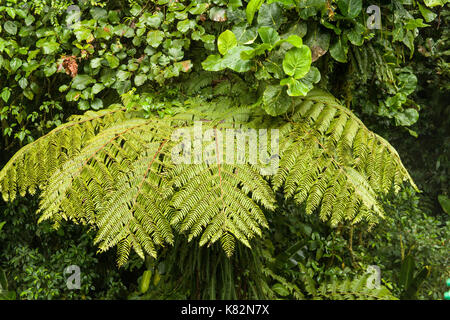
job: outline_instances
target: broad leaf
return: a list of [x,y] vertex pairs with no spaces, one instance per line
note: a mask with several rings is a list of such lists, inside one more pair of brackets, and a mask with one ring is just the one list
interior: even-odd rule
[[357,17],[360,13],[362,9],[362,0],[338,0],[337,2],[338,6],[341,11],[343,15],[349,18],[353,18]]
[[277,31],[270,27],[262,27],[258,29],[258,34],[259,32],[260,37],[263,42],[264,43],[271,44],[269,45],[274,46],[280,39],[280,37]]
[[260,8],[261,6],[264,2],[264,0],[250,0],[246,8],[246,15],[248,23],[251,25],[255,14]]
[[308,47],[304,45],[298,48],[293,48],[287,52],[284,58],[283,63],[283,69],[286,74],[296,79],[300,79],[307,74],[310,68],[312,60],[311,57],[311,52]]
[[263,94],[263,108],[269,115],[273,116],[277,116],[286,112],[291,105],[292,100],[287,94],[285,88],[279,85],[270,85],[266,87],[266,88]]
[[260,27],[263,26],[271,27],[277,30],[281,24],[283,16],[281,7],[276,3],[271,3],[273,4],[263,4],[260,9],[258,13],[257,22]]
[[223,55],[225,54],[231,49],[237,45],[237,42],[236,37],[232,31],[228,30],[225,31],[219,35],[217,42],[219,52]]

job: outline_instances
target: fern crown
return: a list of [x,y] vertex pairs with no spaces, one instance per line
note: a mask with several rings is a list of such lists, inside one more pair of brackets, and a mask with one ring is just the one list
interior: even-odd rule
[[[415,186],[394,148],[381,137],[368,130],[357,117],[328,94],[319,90],[313,90],[306,97],[294,98],[285,117],[270,117],[257,105],[226,108],[220,103],[198,101],[186,111],[177,112],[174,116],[145,119],[139,108],[127,109],[120,105],[113,105],[108,109],[73,117],[66,123],[18,151],[0,172],[0,191],[6,201],[41,189],[40,204],[40,221],[52,220],[57,228],[63,219],[91,225],[97,229],[96,241],[101,252],[117,245],[119,266],[126,261],[132,248],[143,258],[145,254],[156,256],[158,248],[173,243],[175,233],[185,233],[189,241],[198,237],[200,245],[209,245],[219,240],[227,254],[232,255],[236,239],[250,248],[252,238],[261,235],[262,229],[269,227],[263,210],[275,210],[275,192],[305,205],[307,214],[317,213],[323,221],[328,221],[334,226],[342,222],[355,223],[365,221],[371,226],[377,223],[385,214],[379,200],[380,195],[392,190],[396,193],[405,180]],[[239,139],[236,132],[244,133]]]

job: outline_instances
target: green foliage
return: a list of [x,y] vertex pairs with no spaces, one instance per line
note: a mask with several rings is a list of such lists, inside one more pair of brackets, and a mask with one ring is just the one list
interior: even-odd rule
[[[371,30],[366,27],[368,0],[315,1],[166,1],[85,1],[78,3],[80,12],[66,12],[71,1],[5,1],[0,6],[0,119],[2,127],[2,163],[11,160],[0,174],[1,191],[7,199],[37,193],[41,195],[39,227],[30,211],[16,205],[7,208],[0,237],[1,290],[10,298],[34,299],[147,298],[357,299],[384,298],[441,298],[443,277],[448,277],[446,241],[448,234],[448,123],[447,92],[449,88],[448,43],[448,5],[446,0],[397,1],[381,2],[382,30]],[[174,165],[170,160],[175,127],[192,130],[192,120],[209,119],[203,126],[215,134],[238,123],[241,128],[280,128],[280,171],[274,176],[263,174],[261,165],[217,163]],[[66,292],[62,270],[76,259],[87,267],[81,292]],[[383,285],[379,291],[365,288],[365,268],[374,263],[381,267]],[[411,180],[394,149],[375,131],[394,144],[423,192],[419,199],[409,188],[398,193],[404,180]],[[111,255],[94,256],[93,239],[102,251],[117,246],[121,272],[107,272]],[[92,227],[96,233],[65,224],[66,219]],[[316,89],[327,88],[340,102]],[[51,231],[49,219],[60,231]]]
[[[221,106],[195,100],[189,113],[180,112],[171,117],[145,119],[137,109],[128,110],[116,104],[109,109],[78,116],[18,152],[0,173],[1,190],[5,200],[13,200],[17,195],[41,189],[40,221],[52,219],[57,227],[64,219],[96,226],[98,230],[96,240],[102,252],[117,245],[119,266],[125,263],[132,247],[143,259],[145,253],[156,257],[155,245],[173,244],[173,228],[178,232],[187,232],[188,240],[201,235],[200,245],[213,243],[220,239],[227,256],[233,254],[235,238],[250,247],[249,240],[256,235],[261,235],[261,227],[268,227],[260,206],[273,210],[275,201],[273,192],[263,167],[248,162],[241,164],[223,163],[217,159],[217,130],[252,123],[280,128],[280,167],[271,180],[274,191],[283,187],[285,197],[294,197],[297,203],[306,202],[308,214],[320,207],[320,216],[323,221],[330,220],[333,226],[345,221],[356,223],[365,220],[372,226],[385,215],[376,195],[399,189],[404,180],[413,183],[396,152],[384,139],[369,131],[351,112],[340,105],[330,96],[321,91],[314,91],[303,99],[291,100],[291,118],[274,120],[255,106],[249,108],[225,109]],[[178,142],[171,138],[176,128],[181,126],[193,131],[192,119],[206,119],[213,120],[203,126],[215,131],[216,147],[208,158],[203,154],[204,163],[175,165],[171,153]]]
[[8,280],[7,280],[5,272],[1,269],[0,270],[0,300],[15,300],[16,296],[16,293],[13,291],[8,291]]
[[416,271],[415,260],[413,256],[409,255],[404,258],[402,262],[400,273],[399,283],[402,288],[402,294],[400,297],[403,299],[417,299],[417,294],[420,286],[424,281],[429,274],[429,268],[426,267],[419,271]]
[[444,195],[439,195],[438,198],[439,202],[442,207],[443,210],[448,214],[450,214],[450,199]]
[[[2,216],[6,223],[0,233],[0,272],[1,287],[8,290],[6,298],[31,300],[38,299],[108,299],[124,297],[126,288],[122,281],[122,275],[107,266],[115,260],[113,255],[96,256],[96,249],[92,244],[95,235],[86,228],[70,225],[64,225],[58,230],[54,230],[49,223],[37,224],[37,218],[34,213],[38,199],[29,199],[2,205]],[[81,285],[80,290],[69,290],[66,285],[68,274],[63,273],[69,265],[78,265],[81,269]],[[131,269],[126,265],[127,270]]]
[[[0,113],[5,148],[15,149],[61,124],[64,118],[78,110],[98,109],[117,101],[118,96],[137,86],[142,92],[158,90],[163,86],[173,84],[181,74],[201,69],[200,62],[206,70],[216,71],[228,68],[237,72],[250,72],[259,81],[273,80],[282,86],[286,85],[289,96],[304,96],[322,78],[329,75],[327,68],[320,68],[302,79],[287,77],[280,67],[288,51],[288,61],[295,57],[295,62],[309,64],[309,54],[298,56],[296,47],[302,46],[300,38],[304,38],[305,45],[299,50],[311,52],[312,63],[323,64],[328,56],[340,63],[354,60],[355,52],[372,43],[384,51],[382,65],[387,66],[395,75],[394,68],[404,69],[405,48],[414,53],[413,40],[419,29],[427,27],[422,18],[428,23],[436,22],[435,7],[445,5],[444,1],[417,3],[420,10],[408,9],[413,4],[394,1],[382,6],[383,25],[393,31],[388,33],[367,29],[364,9],[368,4],[362,1],[338,1],[337,5],[324,0],[305,2],[283,1],[256,1],[229,3],[222,1],[209,1],[169,2],[164,0],[148,3],[140,1],[87,1],[79,4],[79,21],[76,11],[68,12],[70,1],[7,1],[0,8],[1,27],[0,32],[0,77],[6,81],[1,90]],[[418,107],[411,109],[412,100],[406,98],[415,87],[412,82],[406,92],[398,83],[402,79],[395,79],[393,85],[388,85],[390,100],[377,94],[371,106],[380,115],[395,119],[398,125],[408,126],[417,121]],[[225,51],[221,37],[218,52],[224,56],[216,55],[216,42],[224,29],[229,43]],[[384,92],[384,87],[388,82],[377,82],[373,92]],[[370,71],[363,70],[364,74],[370,79]],[[362,105],[358,99],[354,105]]]
[[377,289],[369,289],[367,286],[367,281],[368,275],[352,280],[346,280],[339,282],[335,281],[329,284],[325,283],[320,286],[317,291],[319,297],[321,297],[332,300],[397,300],[389,291],[386,287],[382,286]]

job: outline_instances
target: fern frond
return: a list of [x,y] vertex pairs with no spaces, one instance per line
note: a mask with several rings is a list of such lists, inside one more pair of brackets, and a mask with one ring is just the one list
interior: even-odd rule
[[[342,106],[332,97],[319,90],[313,90],[307,97],[298,100],[290,120],[281,128],[280,152],[281,158],[279,171],[272,179],[275,190],[283,186],[285,197],[293,197],[299,203],[306,201],[308,214],[320,206],[320,217],[324,220],[330,219],[331,224],[335,226],[342,221],[359,221],[364,218],[372,226],[385,215],[378,201],[378,194],[389,192],[393,187],[396,192],[403,181],[408,181],[415,187],[414,183],[401,162],[397,152],[384,139],[367,129],[360,120],[347,109]],[[363,217],[356,212],[364,213]]]
[[318,289],[316,298],[334,300],[398,300],[386,287],[380,286],[377,288],[370,288],[367,284],[368,275],[364,275],[351,280],[347,279],[342,281],[334,280],[322,284]]
[[[292,114],[275,118],[267,115],[257,104],[231,107],[224,102],[209,102],[194,97],[185,104],[191,109],[161,119],[155,116],[148,119],[138,109],[128,110],[116,104],[109,109],[72,117],[70,121],[18,151],[0,172],[0,190],[5,200],[12,200],[19,194],[41,192],[39,221],[52,220],[57,227],[63,219],[91,225],[99,230],[95,240],[101,252],[117,245],[119,264],[123,264],[133,248],[142,258],[145,254],[156,256],[158,247],[173,243],[174,232],[186,232],[189,241],[199,236],[201,245],[211,245],[219,240],[228,255],[232,255],[237,240],[250,247],[251,238],[262,235],[262,228],[269,227],[262,209],[275,209],[275,191],[282,190],[286,198],[292,197],[299,203],[305,202],[308,215],[317,210],[321,218],[333,225],[347,221],[354,223],[365,221],[372,225],[385,215],[378,196],[391,190],[397,191],[405,180],[414,184],[394,148],[382,138],[367,129],[360,120],[328,94],[319,90],[313,90],[304,98],[294,98]],[[251,129],[279,129],[279,133],[270,135],[274,143],[267,143],[267,155],[279,159],[279,166],[275,175],[271,176],[263,170],[264,165],[255,162],[245,141],[252,133]],[[200,142],[193,142],[203,150],[200,155],[194,153],[193,163],[175,163],[172,152],[181,144],[174,138],[179,128],[191,137],[195,136],[196,121],[203,121]],[[217,136],[227,137],[228,129],[241,130],[245,144],[219,140]],[[225,151],[232,151],[232,159],[224,158]],[[254,135],[254,141],[261,143],[263,139]],[[192,158],[192,151],[188,148],[186,155]]]
[[[259,173],[257,169],[248,164],[228,164],[223,162],[217,139],[213,149],[213,154],[210,163],[192,164],[182,164],[175,167],[169,173],[173,179],[173,185],[177,190],[174,195],[171,202],[176,211],[171,222],[181,232],[188,231],[188,241],[201,235],[200,245],[212,244],[222,236],[222,243],[227,254],[232,255],[231,235],[246,245],[250,247],[249,240],[255,235],[261,235],[260,227],[267,227],[267,222],[258,203],[268,209],[274,209],[275,198],[272,190],[267,182]],[[216,136],[219,129],[213,128]],[[208,143],[204,143],[205,148]]]

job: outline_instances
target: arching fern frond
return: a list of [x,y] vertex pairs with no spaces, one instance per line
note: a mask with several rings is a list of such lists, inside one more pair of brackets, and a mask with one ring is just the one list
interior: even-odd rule
[[[40,220],[52,220],[57,227],[62,219],[91,225],[98,230],[96,241],[101,252],[117,245],[119,265],[124,264],[132,248],[142,257],[146,254],[156,256],[158,247],[173,243],[174,232],[187,234],[189,240],[199,236],[201,245],[220,241],[227,254],[232,254],[236,239],[250,247],[250,239],[261,234],[263,228],[269,226],[261,209],[273,210],[275,206],[275,191],[282,190],[286,198],[293,197],[299,203],[305,202],[308,214],[318,209],[321,219],[330,221],[334,225],[344,221],[355,223],[362,220],[375,224],[384,214],[378,196],[392,189],[396,192],[404,180],[414,185],[395,150],[383,139],[370,131],[352,113],[323,91],[313,90],[305,98],[293,98],[292,107],[284,118],[267,116],[258,105],[231,107],[219,102],[206,102],[197,98],[190,99],[191,110],[161,119],[155,116],[147,119],[140,110],[128,110],[115,104],[110,109],[78,116],[18,151],[0,172],[0,189],[5,200],[12,200],[19,194],[41,190]],[[241,144],[218,139],[218,136],[227,137],[228,129],[239,130],[262,129],[265,133],[278,128],[280,133],[268,133],[267,155],[280,161],[275,175],[270,175],[261,163],[253,161],[249,150],[264,140],[259,136],[248,148]],[[183,129],[189,139],[180,143],[191,162],[177,163],[174,158],[176,148],[180,148],[179,129]],[[193,159],[191,139],[195,137],[196,123],[201,120],[204,125],[200,132],[200,142],[194,141],[203,151]],[[224,154],[232,149],[232,161]]]
[[382,138],[367,129],[361,121],[347,109],[339,104],[334,98],[318,90],[314,90],[305,98],[297,101],[287,122],[281,129],[280,152],[280,168],[273,178],[273,184],[276,191],[282,186],[286,197],[293,197],[299,203],[306,202],[306,212],[310,214],[320,206],[320,217],[324,220],[330,220],[333,226],[345,220],[355,223],[365,219],[371,226],[384,216],[383,209],[377,198],[379,193],[386,193],[393,188],[396,192],[404,181],[408,181],[415,187],[414,183],[403,165],[395,149]]
[[23,147],[20,151],[15,154],[0,172],[0,190],[5,201],[13,201],[18,192],[23,197],[27,191],[34,195],[36,189],[43,187],[47,182],[49,178],[49,174],[53,173],[59,166],[79,153],[80,149],[93,137],[99,132],[114,124],[122,122],[125,118],[134,117],[133,112],[125,113],[125,107],[118,105],[113,105],[108,109],[95,112],[89,111],[81,116],[72,116],[69,122],[65,123],[39,139]]

